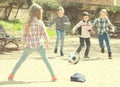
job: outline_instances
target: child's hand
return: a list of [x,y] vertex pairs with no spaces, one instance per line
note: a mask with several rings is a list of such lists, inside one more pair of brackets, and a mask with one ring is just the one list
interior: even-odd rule
[[23,51],[25,47],[25,42],[23,42],[21,47],[22,49]]
[[76,31],[72,30],[72,34],[75,34],[75,32]]
[[95,33],[95,31],[92,31],[91,34],[94,35]]
[[49,42],[47,40],[45,43],[44,41],[46,48],[49,48]]
[[115,31],[114,27],[111,28],[113,29],[109,30],[114,33]]

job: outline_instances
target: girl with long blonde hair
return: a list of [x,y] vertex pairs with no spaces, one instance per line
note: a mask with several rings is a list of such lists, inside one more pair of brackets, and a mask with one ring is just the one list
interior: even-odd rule
[[13,80],[15,74],[19,68],[29,55],[35,51],[37,51],[41,56],[49,71],[52,77],[52,81],[56,81],[57,80],[55,76],[54,72],[48,60],[48,57],[46,55],[46,51],[44,45],[43,39],[45,39],[47,46],[48,48],[48,36],[45,29],[46,29],[44,23],[42,21],[42,15],[43,11],[42,7],[36,4],[34,4],[30,7],[29,12],[29,18],[27,22],[25,23],[24,30],[23,38],[22,39],[24,51],[21,57],[10,74],[8,78],[9,80]]

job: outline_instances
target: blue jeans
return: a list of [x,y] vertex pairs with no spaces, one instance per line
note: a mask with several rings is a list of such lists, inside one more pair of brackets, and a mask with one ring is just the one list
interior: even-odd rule
[[61,40],[60,51],[61,52],[63,52],[64,43],[65,33],[67,32],[64,31],[56,30],[56,34],[57,36],[56,40],[55,49],[58,49],[59,41],[60,40]]
[[[44,47],[45,46],[41,46],[38,48],[25,48],[23,53],[21,57],[15,66],[12,72],[11,73],[11,74],[15,74],[19,68],[29,55],[35,51],[37,51],[41,56],[49,71],[52,77],[53,75],[54,77],[54,73],[52,68],[50,64],[46,55],[46,51]],[[28,68],[30,68],[29,66]]]
[[80,46],[78,48],[76,52],[79,54],[80,52],[84,46],[84,41],[86,44],[86,49],[84,55],[84,56],[88,56],[91,44],[90,42],[90,38],[85,38],[79,37],[80,42]]
[[104,48],[104,41],[103,43],[104,39],[107,47],[108,53],[111,53],[111,49],[110,44],[109,37],[108,33],[102,33],[104,34],[99,34],[98,36],[100,48]]

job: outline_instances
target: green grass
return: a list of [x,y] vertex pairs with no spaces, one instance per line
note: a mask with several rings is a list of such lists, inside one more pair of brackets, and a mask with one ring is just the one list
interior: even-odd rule
[[22,22],[16,20],[14,21],[5,21],[1,20],[0,23],[0,24],[4,26],[4,28],[12,31],[20,31],[22,28]]
[[[0,20],[0,24],[4,26],[5,29],[15,32],[18,32],[22,30],[23,24],[22,22],[18,20],[12,21],[6,21]],[[52,37],[56,36],[56,32],[53,30],[49,30],[51,29],[46,28],[47,32],[50,37]]]
[[47,32],[50,37],[52,37],[56,36],[56,34],[55,30],[51,30],[47,28],[46,27]]

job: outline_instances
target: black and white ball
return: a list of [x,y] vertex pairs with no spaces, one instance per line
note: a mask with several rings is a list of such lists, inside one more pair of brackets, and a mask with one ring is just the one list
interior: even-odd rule
[[80,59],[79,55],[73,52],[74,53],[70,53],[68,57],[68,62],[73,64],[77,64],[78,63]]

